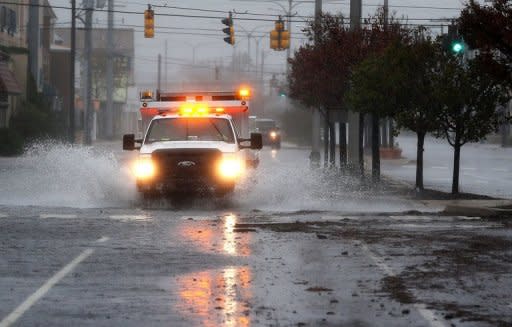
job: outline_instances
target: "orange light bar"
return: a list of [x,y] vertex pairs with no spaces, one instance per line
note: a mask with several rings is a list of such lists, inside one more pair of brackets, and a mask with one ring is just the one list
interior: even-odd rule
[[179,114],[185,116],[203,116],[209,114],[209,110],[208,106],[204,104],[199,104],[191,103],[184,106],[179,109]]
[[239,89],[239,96],[243,98],[247,98],[250,97],[251,93],[249,88],[247,87],[243,87]]
[[215,109],[215,112],[218,114],[224,113],[225,112],[224,108],[220,107],[219,107]]

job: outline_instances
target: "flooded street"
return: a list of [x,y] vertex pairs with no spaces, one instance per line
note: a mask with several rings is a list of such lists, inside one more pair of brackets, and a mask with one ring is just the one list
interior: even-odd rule
[[504,220],[438,214],[438,208],[394,194],[393,190],[371,191],[347,175],[334,184],[332,176],[309,171],[306,149],[287,148],[275,153],[265,149],[261,154],[261,164],[256,174],[248,177],[233,197],[221,200],[199,197],[189,199],[144,201],[137,197],[133,183],[128,177],[129,157],[116,150],[54,147],[48,151],[38,148],[25,157],[1,161],[2,182],[0,200],[0,326],[24,326],[41,325],[64,326],[154,325],[171,326],[507,326],[512,324],[511,224]]

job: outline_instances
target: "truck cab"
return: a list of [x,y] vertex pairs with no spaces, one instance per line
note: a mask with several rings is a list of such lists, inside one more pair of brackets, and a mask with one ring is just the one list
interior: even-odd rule
[[190,192],[203,192],[212,193],[217,196],[223,196],[233,192],[236,185],[246,172],[251,161],[250,151],[259,150],[262,146],[262,134],[252,133],[249,138],[242,137],[238,131],[232,116],[226,113],[225,107],[219,107],[218,101],[169,103],[169,101],[161,101],[157,103],[144,102],[140,111],[147,125],[142,139],[135,139],[134,133],[123,136],[123,150],[139,150],[139,156],[133,166],[133,172],[136,179],[137,188],[145,197],[160,194],[172,194]]

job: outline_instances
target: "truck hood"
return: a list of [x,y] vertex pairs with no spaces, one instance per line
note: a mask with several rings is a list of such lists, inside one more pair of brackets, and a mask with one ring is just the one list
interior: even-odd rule
[[235,152],[239,150],[237,144],[232,144],[220,141],[164,141],[162,142],[157,142],[143,145],[140,150],[140,154],[150,154],[156,150],[171,149],[217,149],[224,153]]

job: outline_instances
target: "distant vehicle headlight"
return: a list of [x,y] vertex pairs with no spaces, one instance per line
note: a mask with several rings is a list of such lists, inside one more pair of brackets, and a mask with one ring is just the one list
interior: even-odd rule
[[218,163],[217,168],[217,172],[219,176],[223,179],[234,179],[238,177],[242,174],[245,169],[244,162],[240,156],[232,154],[224,154],[222,158]]
[[150,156],[140,156],[136,161],[133,168],[133,171],[136,178],[144,180],[152,178],[155,175],[156,171],[156,167]]
[[278,135],[279,134],[275,131],[271,131],[270,133],[270,137],[273,139],[276,139]]

